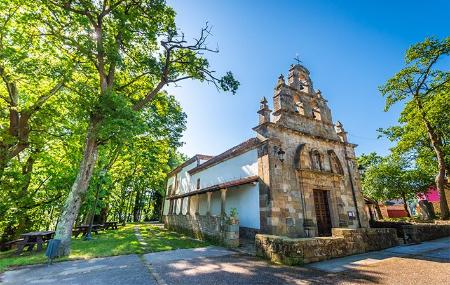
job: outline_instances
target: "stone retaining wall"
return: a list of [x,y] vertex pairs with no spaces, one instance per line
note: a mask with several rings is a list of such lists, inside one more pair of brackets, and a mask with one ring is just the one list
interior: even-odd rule
[[166,228],[176,231],[185,233],[196,238],[210,240],[221,243],[231,247],[235,247],[239,245],[239,225],[227,225],[220,216],[204,215],[166,215],[162,217]]
[[450,236],[450,224],[414,224],[410,225],[403,225],[402,230],[404,235],[404,239],[406,243],[416,243],[429,240]]
[[255,239],[257,256],[269,259],[273,262],[291,265],[304,264],[329,259],[350,255],[388,248],[398,244],[397,237],[395,229],[376,229],[364,228],[360,229],[332,228],[332,237],[298,238],[291,238],[280,236],[257,234]]

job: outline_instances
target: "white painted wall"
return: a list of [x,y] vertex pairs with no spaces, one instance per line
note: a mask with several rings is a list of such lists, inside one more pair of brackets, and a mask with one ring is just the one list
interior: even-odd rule
[[[252,149],[240,155],[224,161],[216,165],[212,166],[190,176],[188,171],[197,166],[196,162],[186,166],[175,176],[168,178],[168,189],[171,184],[175,186],[175,180],[178,179],[179,185],[175,193],[178,194],[189,192],[196,190],[197,179],[200,178],[200,188],[203,188],[251,176],[258,176],[257,153],[257,149]],[[259,205],[259,188],[257,184],[248,184],[240,186],[229,188],[227,192],[226,209],[226,213],[229,214],[232,208],[236,208],[238,212],[241,226],[258,229],[260,228]],[[220,215],[221,207],[221,198],[220,191],[212,193],[211,202],[211,215]],[[207,210],[207,195],[202,193],[199,197],[199,215],[205,215]],[[182,210],[183,215],[187,213],[187,197],[183,202],[183,209],[181,209],[181,198],[176,201],[176,214]],[[166,199],[164,207],[164,214],[168,214],[169,203]],[[195,213],[195,207],[197,202],[192,199],[191,212]]]
[[242,154],[205,169],[197,173],[193,174],[191,178],[192,186],[194,189],[198,177],[200,181],[201,188],[203,188],[221,183],[251,176],[258,175],[257,154],[257,149],[252,149]]
[[[166,197],[169,195],[168,190],[169,192],[170,185],[174,184],[174,176],[168,178],[166,188]],[[164,202],[163,211],[163,215],[167,215],[169,211],[169,208],[170,204],[169,200],[165,199]]]
[[[261,228],[260,227],[259,198],[259,188],[258,184],[248,184],[235,187],[229,188],[227,192],[225,209],[227,215],[229,215],[232,208],[236,208],[239,216],[241,226],[257,229]],[[211,197],[211,215],[220,215],[221,207],[221,196],[220,191],[215,191]],[[207,194],[199,194],[199,215],[206,215],[207,209]],[[197,201],[192,197],[191,204],[191,213],[194,214]],[[188,212],[186,208],[183,212],[184,213]]]
[[227,192],[226,207],[226,213],[229,214],[232,208],[236,208],[238,213],[241,226],[246,227],[257,229],[260,229],[260,220],[259,197],[259,188],[258,184],[247,184],[236,187],[229,188]]
[[213,192],[211,196],[211,215],[218,216],[221,214],[221,196],[220,191],[215,191],[217,192]]

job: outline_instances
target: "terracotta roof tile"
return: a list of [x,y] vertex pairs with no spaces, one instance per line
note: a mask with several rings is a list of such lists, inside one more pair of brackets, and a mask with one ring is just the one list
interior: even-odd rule
[[204,193],[209,192],[217,191],[221,189],[233,187],[250,183],[255,182],[257,182],[259,178],[258,176],[251,176],[243,178],[242,178],[210,186],[197,190],[185,193],[175,195],[167,197],[166,199],[174,199],[186,197]]
[[199,159],[200,160],[208,160],[214,157],[212,156],[200,154],[196,154],[196,155],[192,157],[186,161],[179,165],[168,173],[167,177],[169,177],[177,173],[183,168],[188,165],[196,161],[197,161],[198,165],[200,165]]
[[236,156],[259,145],[261,142],[259,139],[254,137],[247,140],[240,144],[233,147],[218,155],[214,157],[194,168],[188,171],[188,173],[192,175],[193,174],[217,164],[224,161]]

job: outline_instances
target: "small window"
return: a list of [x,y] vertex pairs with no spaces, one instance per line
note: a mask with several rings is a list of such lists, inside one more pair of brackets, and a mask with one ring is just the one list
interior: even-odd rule
[[168,186],[168,190],[167,191],[168,195],[172,195],[173,185],[174,184],[172,184]]
[[300,114],[303,115],[304,115],[304,106],[302,102],[297,102],[296,104],[296,108],[295,112]]
[[320,109],[317,107],[316,107],[312,109],[312,114],[313,118],[320,121],[321,120],[321,116]]
[[198,178],[197,181],[196,188],[197,190],[200,189],[200,178]]

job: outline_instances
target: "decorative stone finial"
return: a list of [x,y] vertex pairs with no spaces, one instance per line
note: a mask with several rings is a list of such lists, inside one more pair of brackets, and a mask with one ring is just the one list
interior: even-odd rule
[[317,97],[321,99],[322,99],[322,94],[320,89],[318,89],[316,93]]
[[343,125],[340,121],[337,121],[336,125],[335,126],[335,130],[337,134],[340,138],[342,142],[348,142],[347,136],[347,132],[345,132]]
[[266,98],[264,97],[263,97],[260,102],[260,110],[267,109],[268,109],[268,102]]
[[257,113],[259,114],[259,124],[263,124],[269,122],[270,122],[270,117],[271,111],[268,106],[268,102],[266,98],[264,97],[263,97],[260,102],[260,109]]
[[285,82],[283,74],[279,74],[281,75],[278,77],[277,87],[279,87],[285,85]]

